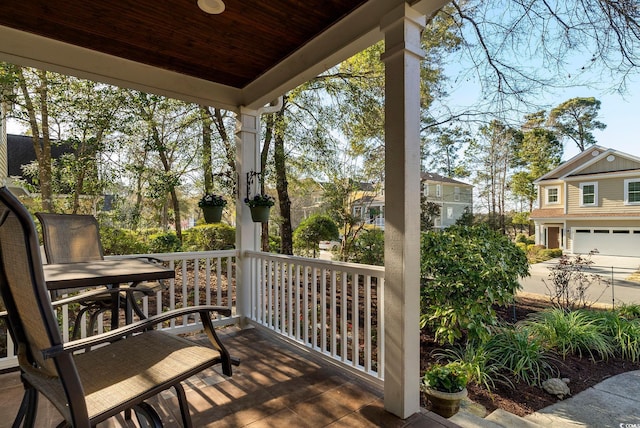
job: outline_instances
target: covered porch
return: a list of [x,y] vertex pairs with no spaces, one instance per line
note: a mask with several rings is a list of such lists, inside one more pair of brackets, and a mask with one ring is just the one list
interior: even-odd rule
[[[424,409],[404,420],[385,411],[382,389],[326,362],[290,345],[259,329],[242,329],[231,327],[221,330],[221,338],[243,361],[235,370],[232,378],[225,378],[217,369],[204,372],[184,385],[191,410],[194,427],[278,427],[283,426],[306,427],[456,427],[452,423]],[[18,372],[0,374],[0,414],[11,416],[19,406],[22,390]],[[150,402],[159,413],[166,426],[171,426],[179,421],[175,396],[172,389],[159,395]],[[56,426],[62,419],[57,411],[45,400],[41,399],[36,426]],[[136,426],[134,421],[125,421],[122,415],[97,426],[103,427]],[[10,426],[10,417],[0,421],[0,427]]]
[[[282,2],[279,10],[226,0],[227,11],[216,21],[205,21],[194,2],[124,1],[97,6],[82,1],[70,1],[53,11],[47,2],[35,0],[0,5],[0,60],[50,70],[234,111],[237,118],[237,189],[246,189],[248,174],[259,170],[261,129],[260,118],[285,93],[377,41],[385,39],[386,91],[385,159],[386,163],[385,269],[288,257],[259,252],[259,227],[251,221],[249,210],[242,202],[243,194],[237,194],[236,251],[218,254],[154,255],[185,271],[181,281],[168,290],[168,306],[176,305],[176,286],[184,299],[191,293],[214,304],[228,304],[234,311],[231,318],[217,320],[217,324],[261,328],[268,334],[277,335],[370,382],[377,388],[376,399],[386,411],[408,424],[420,412],[419,374],[419,207],[420,175],[419,136],[421,32],[429,17],[445,4],[445,0],[346,0],[331,2]],[[180,34],[162,31],[146,32],[138,27],[160,16],[171,16],[183,23]],[[177,333],[189,333],[199,327],[185,319],[182,324],[165,327]],[[200,277],[200,269],[194,270],[190,281],[185,269],[202,265],[217,267]],[[16,363],[11,352],[1,361],[5,368]],[[227,291],[222,290],[223,276],[228,283]],[[187,299],[177,305],[197,304]],[[278,371],[277,363],[268,369]],[[124,27],[128,34],[118,33]]]

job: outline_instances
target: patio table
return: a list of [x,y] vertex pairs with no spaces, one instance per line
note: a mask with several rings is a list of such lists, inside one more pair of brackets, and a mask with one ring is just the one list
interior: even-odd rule
[[[141,282],[175,278],[175,270],[142,259],[130,258],[125,259],[110,259],[76,263],[54,264],[43,265],[45,280],[48,290],[75,288],[86,288],[102,286],[117,286],[118,284],[129,283],[134,287]],[[118,309],[120,305],[120,293],[113,293],[111,329],[118,327]],[[128,299],[131,304],[131,308],[140,316],[142,312],[137,306],[134,298]],[[125,314],[126,323],[131,323],[132,316],[128,302]]]

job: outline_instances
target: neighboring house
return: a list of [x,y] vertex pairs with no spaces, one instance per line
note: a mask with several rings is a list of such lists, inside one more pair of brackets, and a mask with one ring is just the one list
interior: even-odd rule
[[[467,209],[472,212],[473,189],[472,185],[434,173],[421,173],[421,188],[427,202],[432,202],[440,205],[440,216],[434,220],[434,228],[443,228],[453,225]],[[384,229],[385,219],[385,199],[384,194],[373,194],[368,196],[363,196],[355,200],[352,207],[354,216],[362,218],[364,223]]]
[[364,224],[384,230],[385,222],[385,199],[384,194],[376,195],[364,195],[355,200],[352,205],[352,213],[355,218],[360,218]]
[[472,211],[473,203],[473,186],[463,182],[434,173],[424,172],[421,176],[422,192],[425,197],[427,202],[432,202],[440,205],[440,214],[439,218],[434,219],[434,228],[441,229],[455,224],[457,220],[461,217],[466,210]]
[[535,225],[536,243],[544,245],[548,248],[561,248],[574,254],[585,254],[592,250],[597,250],[600,254],[628,256],[640,256],[640,158],[632,155],[598,146],[592,146],[535,181],[538,189],[538,209],[533,210],[531,217]]
[[[2,145],[0,149],[0,160],[7,163],[0,170],[6,175],[0,178],[5,179],[10,191],[17,195],[28,194],[27,190],[20,184],[20,180],[24,180],[31,183],[31,179],[23,176],[22,167],[36,160],[36,155],[34,150],[32,137],[20,135],[6,134],[6,146]],[[70,147],[62,145],[52,145],[51,150],[51,159],[57,159],[65,153],[70,153],[73,151]]]

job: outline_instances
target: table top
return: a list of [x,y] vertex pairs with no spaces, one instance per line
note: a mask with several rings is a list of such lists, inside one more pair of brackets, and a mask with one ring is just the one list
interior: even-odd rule
[[175,271],[154,263],[141,259],[127,258],[129,259],[112,259],[78,263],[58,264],[51,264],[43,265],[45,280],[48,290],[71,288],[80,288],[104,285],[157,280],[175,278]]

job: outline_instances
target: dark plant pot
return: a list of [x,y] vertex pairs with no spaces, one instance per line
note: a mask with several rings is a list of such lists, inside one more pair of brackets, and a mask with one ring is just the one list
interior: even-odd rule
[[444,392],[427,388],[425,391],[425,395],[431,403],[431,411],[443,417],[448,418],[459,412],[461,402],[467,395],[467,390],[466,388],[459,392],[453,393]]
[[251,215],[253,222],[268,223],[270,210],[271,206],[257,206],[253,207],[250,207]]
[[204,218],[206,223],[220,223],[222,216],[223,206],[206,206],[202,207]]

